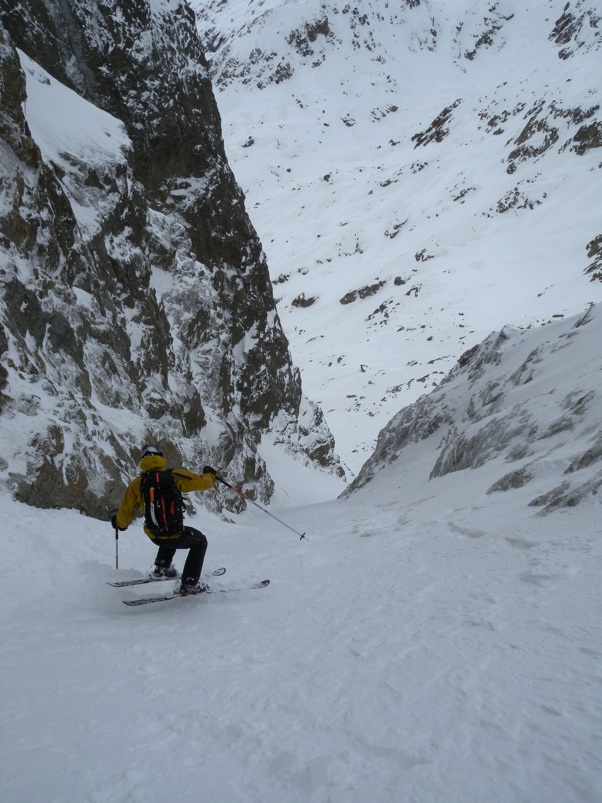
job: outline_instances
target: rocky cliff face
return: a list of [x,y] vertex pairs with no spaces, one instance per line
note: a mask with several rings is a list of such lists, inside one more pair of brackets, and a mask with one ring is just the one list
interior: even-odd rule
[[243,196],[229,168],[223,149],[220,122],[191,10],[180,0],[148,1],[28,0],[1,5],[0,137],[2,189],[0,208],[0,309],[2,478],[22,501],[42,506],[71,507],[102,516],[117,500],[142,440],[164,441],[170,459],[198,466],[213,463],[266,501],[274,484],[256,448],[265,434],[301,459],[342,474],[331,436],[319,410],[303,396],[299,374],[293,365],[275,307],[263,249],[246,213]]
[[496,460],[501,474],[488,490],[488,494],[506,492],[529,485],[535,478],[547,484],[547,490],[534,496],[528,503],[546,513],[559,508],[573,506],[585,499],[597,495],[602,487],[602,431],[599,414],[602,385],[600,378],[599,340],[602,328],[602,308],[592,303],[584,314],[531,331],[521,332],[507,328],[491,334],[485,341],[466,352],[437,389],[400,411],[380,433],[375,452],[343,495],[348,495],[370,482],[396,460],[403,459],[410,450],[423,450],[432,460],[431,480],[452,472],[477,468]]

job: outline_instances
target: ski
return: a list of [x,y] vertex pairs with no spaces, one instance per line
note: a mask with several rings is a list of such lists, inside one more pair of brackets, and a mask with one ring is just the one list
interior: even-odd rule
[[[120,588],[140,585],[144,584],[177,580],[177,577],[161,577],[157,578],[148,576],[141,578],[112,582],[107,582],[107,584],[113,587]],[[222,576],[226,571],[226,567],[216,569],[212,573],[213,576]]]
[[[241,591],[264,588],[270,584],[270,579],[266,579],[256,583],[241,587],[230,588],[222,589],[214,589],[208,588],[206,592],[211,594],[218,593],[226,593],[234,591]],[[181,596],[186,596],[185,594]]]
[[226,593],[234,591],[241,591],[264,588],[270,584],[270,580],[264,580],[257,583],[242,587],[222,589],[212,589],[208,587],[200,593],[192,594],[181,593],[177,590],[165,595],[150,597],[140,598],[133,600],[123,600],[123,604],[134,607],[177,599],[178,598],[203,596],[203,594]]

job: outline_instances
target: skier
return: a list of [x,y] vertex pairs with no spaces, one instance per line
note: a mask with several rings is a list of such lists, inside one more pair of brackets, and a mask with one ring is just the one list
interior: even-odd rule
[[[174,577],[178,574],[171,562],[177,549],[189,549],[182,574],[180,594],[199,594],[205,589],[199,582],[208,543],[205,534],[193,528],[184,526],[182,493],[208,490],[216,485],[216,471],[207,465],[199,475],[184,469],[166,470],[166,461],[160,446],[148,444],[143,447],[140,465],[141,473],[127,487],[118,510],[111,518],[112,527],[123,532],[132,521],[138,508],[145,512],[145,533],[159,547],[151,576],[158,578],[165,577]],[[155,502],[158,513],[153,513]]]

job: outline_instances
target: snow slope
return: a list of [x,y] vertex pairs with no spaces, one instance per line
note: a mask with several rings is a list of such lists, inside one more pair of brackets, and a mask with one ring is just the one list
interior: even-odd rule
[[33,138],[40,149],[45,162],[58,167],[78,223],[88,240],[100,232],[103,218],[107,216],[107,203],[115,202],[112,194],[106,191],[91,192],[89,187],[81,187],[88,171],[92,169],[99,171],[101,175],[110,166],[119,165],[122,173],[126,174],[126,154],[131,148],[131,143],[121,123],[109,114],[87,102],[74,92],[57,81],[24,53],[18,50],[22,67],[27,76],[27,99],[25,105],[25,114]]
[[[137,524],[119,536],[119,571],[115,571],[115,543],[109,526],[68,512],[35,510],[4,499],[4,554],[9,567],[0,587],[0,617],[3,633],[2,709],[6,718],[0,741],[4,761],[0,798],[13,803],[45,803],[72,800],[100,803],[216,800],[227,803],[596,803],[602,798],[602,632],[600,495],[590,493],[575,507],[562,507],[545,516],[528,502],[545,493],[575,454],[584,452],[599,425],[599,401],[602,388],[598,346],[602,316],[591,310],[587,322],[565,321],[509,339],[500,360],[482,363],[482,375],[498,379],[518,355],[539,352],[530,415],[541,433],[556,421],[553,388],[572,376],[575,391],[587,386],[595,399],[578,425],[564,432],[564,449],[557,440],[523,438],[544,469],[520,488],[488,492],[509,467],[503,450],[476,468],[459,470],[429,479],[442,443],[440,431],[406,445],[397,460],[380,464],[372,481],[346,499],[275,511],[280,518],[308,536],[302,540],[254,507],[234,524],[204,513],[192,521],[210,537],[206,569],[226,565],[227,575],[209,580],[218,589],[270,577],[269,589],[174,601],[137,609],[125,608],[120,599],[149,593],[149,587],[127,591],[110,588],[103,581],[138,575],[153,563],[154,549]],[[451,379],[436,392],[456,411],[466,385]],[[590,478],[600,471],[599,457],[581,468]],[[518,399],[509,392],[498,416],[510,411]]]
[[507,328],[492,335],[462,357],[458,364],[434,391],[398,413],[379,434],[376,450],[345,495],[368,483],[393,461],[406,459],[406,447],[437,434],[438,441],[429,475],[433,478],[466,468],[478,468],[496,459],[503,460],[503,471],[489,492],[504,492],[529,485],[538,477],[549,484],[548,492],[538,494],[531,502],[548,512],[557,508],[577,505],[581,499],[597,492],[602,485],[602,438],[600,376],[602,369],[602,307],[591,305],[584,314],[525,333]]
[[[355,474],[372,451],[380,428],[398,410],[438,384],[461,353],[504,325],[528,326],[582,311],[588,302],[602,300],[602,286],[586,278],[587,246],[600,232],[600,152],[593,148],[578,156],[574,139],[581,126],[600,120],[600,4],[547,1],[494,3],[429,1],[405,3],[276,0],[266,3],[216,2],[194,3],[210,56],[228,156],[265,249],[282,320],[309,396],[323,406],[339,452]],[[563,44],[557,28],[564,11]]]

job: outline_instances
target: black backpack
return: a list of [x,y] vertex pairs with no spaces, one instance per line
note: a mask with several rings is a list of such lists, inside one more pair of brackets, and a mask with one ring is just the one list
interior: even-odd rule
[[184,528],[183,522],[185,507],[184,497],[176,486],[172,471],[168,470],[147,472],[142,476],[141,487],[144,504],[145,524],[152,534],[158,537],[167,537],[176,535],[182,532]]

